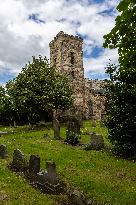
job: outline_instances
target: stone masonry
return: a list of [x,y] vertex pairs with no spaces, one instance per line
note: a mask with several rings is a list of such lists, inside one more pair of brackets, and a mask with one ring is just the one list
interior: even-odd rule
[[60,31],[53,40],[49,43],[50,49],[50,61],[51,65],[55,65],[58,71],[59,72],[68,74],[71,80],[72,86],[73,84],[75,102],[74,103],[77,112],[81,114],[83,118],[97,120],[101,121],[105,114],[104,107],[104,103],[105,99],[102,86],[103,85],[103,81],[93,80],[91,80],[84,78],[83,56],[83,48],[82,50],[83,43],[83,39],[77,36],[70,35],[66,34],[62,31]]

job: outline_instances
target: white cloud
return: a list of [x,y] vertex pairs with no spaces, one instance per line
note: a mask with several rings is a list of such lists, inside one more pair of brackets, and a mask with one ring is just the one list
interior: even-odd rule
[[118,50],[116,49],[113,50],[105,49],[103,53],[97,58],[93,58],[87,59],[85,57],[84,64],[85,69],[86,67],[85,72],[86,77],[87,76],[89,72],[91,76],[91,72],[94,73],[92,72],[98,73],[96,72],[100,73],[100,72],[104,73],[106,65],[110,62],[111,59],[111,62],[117,64],[118,62],[117,58],[118,54]]
[[[93,1],[87,0],[68,0],[70,1],[62,0],[5,0],[1,2],[0,9],[0,77],[5,73],[16,75],[26,63],[30,60],[32,55],[38,56],[40,54],[44,56],[45,54],[49,59],[49,43],[60,30],[74,35],[78,32],[81,36],[82,35],[86,36],[84,43],[84,51],[89,53],[93,50],[95,46],[102,47],[103,39],[103,35],[109,32],[114,25],[115,21],[116,11],[114,11],[112,16],[107,15],[102,13],[104,11],[112,8],[116,6],[119,0],[106,0],[102,3],[97,4]],[[109,51],[105,50],[101,57],[94,59],[96,58],[85,59],[85,64],[86,73],[89,71],[104,71],[103,66],[105,66],[106,59],[107,55],[115,56],[113,58],[117,58],[116,54],[113,55],[114,51]],[[37,14],[40,19],[46,23],[37,23],[28,17],[33,14]]]

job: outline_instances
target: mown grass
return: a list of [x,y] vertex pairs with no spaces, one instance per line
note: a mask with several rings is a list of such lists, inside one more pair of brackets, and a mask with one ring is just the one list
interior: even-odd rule
[[[4,143],[8,146],[9,158],[5,160],[0,159],[0,193],[5,193],[8,197],[0,203],[5,204],[12,205],[16,204],[20,205],[24,204],[55,205],[57,197],[48,195],[44,195],[34,189],[22,178],[8,170],[7,165],[12,159],[12,154],[15,148],[19,148],[24,152],[27,160],[31,154],[38,154],[41,158],[41,165],[42,169],[45,169],[45,160],[54,160],[57,165],[57,170],[60,176],[70,187],[74,187],[84,192],[88,198],[93,199],[97,204],[118,205],[136,205],[136,163],[129,161],[117,158],[107,152],[101,151],[86,151],[81,148],[83,147],[73,147],[65,144],[61,141],[53,140],[53,133],[52,129],[48,129],[28,131],[28,129],[25,125],[24,127],[12,128],[1,128],[1,130],[7,130],[11,133],[0,137],[0,144]],[[86,133],[90,131],[99,133],[103,135],[106,144],[109,146],[110,144],[107,138],[107,132],[106,128],[100,126],[98,123],[96,127],[92,127],[91,121],[85,121],[82,129],[81,142],[86,143],[90,141],[89,137]],[[64,124],[61,129],[61,135],[64,139],[66,130]],[[44,139],[43,136],[47,132],[50,136],[48,139]]]

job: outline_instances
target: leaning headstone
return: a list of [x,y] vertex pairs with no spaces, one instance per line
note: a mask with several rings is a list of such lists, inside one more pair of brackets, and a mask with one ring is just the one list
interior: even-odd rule
[[58,179],[56,171],[56,164],[52,161],[47,161],[46,164],[47,170],[47,174],[48,182],[49,184],[54,185],[58,184]]
[[42,171],[38,173],[37,174],[37,180],[38,184],[43,185],[47,182],[48,178],[48,176],[47,171]]
[[60,126],[59,122],[57,118],[55,118],[53,119],[53,123],[54,137],[56,139],[60,139]]
[[2,144],[0,146],[0,158],[5,159],[8,155],[7,149],[6,145]]
[[32,155],[30,156],[29,165],[29,172],[34,173],[32,174],[37,174],[40,170],[40,157],[37,155]]
[[13,156],[13,160],[11,164],[11,168],[17,171],[24,171],[27,167],[27,163],[25,159],[24,155],[22,151],[18,149],[14,150]]
[[103,148],[104,148],[104,140],[102,136],[102,135],[94,133],[92,133],[90,134],[91,142],[85,146],[85,150],[99,150]]

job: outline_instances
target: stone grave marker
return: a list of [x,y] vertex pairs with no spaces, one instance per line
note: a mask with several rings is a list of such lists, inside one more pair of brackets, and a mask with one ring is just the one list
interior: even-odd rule
[[80,121],[76,118],[71,118],[68,123],[68,125],[66,133],[66,142],[67,142],[71,144],[78,144],[79,140],[80,128]]
[[48,183],[52,185],[54,185],[58,184],[58,179],[56,171],[56,166],[55,162],[51,161],[47,161],[46,164],[47,169],[47,173]]
[[38,184],[44,185],[48,180],[48,176],[47,171],[42,171],[38,173],[37,174],[37,180]]
[[27,167],[27,163],[24,157],[24,155],[22,151],[18,149],[14,150],[13,156],[13,160],[11,164],[11,168],[16,170],[17,171],[22,171],[26,169]]
[[103,148],[104,148],[104,140],[102,136],[102,135],[94,133],[90,133],[91,142],[85,146],[85,150],[99,150]]
[[76,190],[75,190],[71,193],[70,193],[69,197],[73,205],[88,205],[88,203],[86,201],[85,196],[84,198],[83,194]]
[[34,173],[32,174],[37,174],[40,170],[40,157],[37,155],[31,155],[29,161],[29,172]]
[[0,146],[0,158],[4,159],[9,156],[8,155],[8,154],[6,145],[2,144]]
[[53,123],[54,137],[56,139],[60,139],[60,124],[57,118],[55,118],[53,119]]

